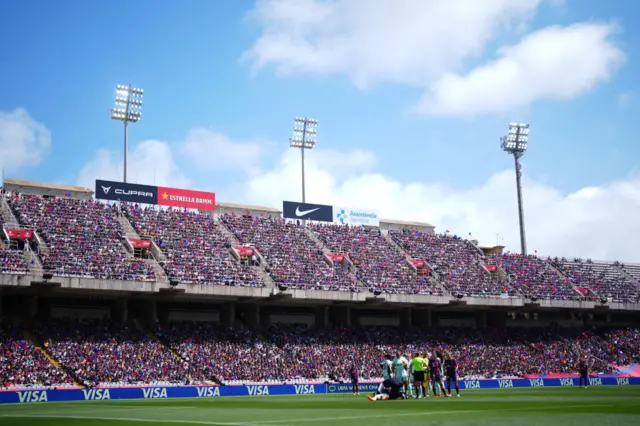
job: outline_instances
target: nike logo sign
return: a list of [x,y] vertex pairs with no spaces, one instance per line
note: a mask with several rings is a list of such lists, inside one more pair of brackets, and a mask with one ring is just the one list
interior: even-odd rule
[[296,208],[295,215],[299,217],[307,215],[311,213],[320,209],[321,208],[317,208],[309,210],[304,211],[300,211],[299,206]]

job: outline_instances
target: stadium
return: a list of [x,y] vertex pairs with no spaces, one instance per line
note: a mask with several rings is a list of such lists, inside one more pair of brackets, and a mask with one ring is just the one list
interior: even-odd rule
[[400,425],[640,425],[640,152],[633,123],[640,111],[638,55],[640,4],[530,0],[313,0],[48,2],[25,0],[0,5],[0,120],[0,426],[135,426],[149,424],[196,426]]
[[[449,232],[436,233],[432,224],[382,219],[374,212],[284,201],[282,209],[219,202],[213,193],[98,180],[94,189],[30,182],[6,178],[0,206],[3,237],[0,251],[2,312],[2,402],[19,404],[49,402],[58,409],[1,408],[3,423],[21,417],[31,422],[46,421],[156,421],[201,424],[351,423],[362,416],[373,419],[394,416],[388,410],[358,415],[363,400],[352,401],[351,368],[357,368],[362,394],[375,391],[382,378],[380,362],[387,354],[445,350],[455,355],[465,407],[427,408],[429,415],[479,416],[500,392],[512,392],[529,406],[521,408],[503,399],[495,410],[574,410],[580,412],[637,411],[638,389],[611,392],[606,388],[640,384],[640,330],[632,326],[638,322],[640,265],[505,254],[502,247],[483,247]],[[192,419],[177,398],[220,398],[225,401],[213,406],[231,420],[204,422],[209,406]],[[589,398],[576,392],[578,364],[583,357],[590,359]],[[64,401],[130,400],[172,400],[162,405],[91,403],[64,405]],[[426,409],[412,405],[402,412],[410,423]],[[268,408],[250,399],[271,397]],[[547,392],[526,389],[561,387]],[[233,402],[223,397],[247,396]]]

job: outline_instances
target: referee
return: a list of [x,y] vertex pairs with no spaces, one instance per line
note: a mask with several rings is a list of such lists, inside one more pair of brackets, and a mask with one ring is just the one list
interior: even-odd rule
[[[425,379],[425,373],[424,369],[425,361],[419,352],[416,352],[411,360],[411,364],[413,372],[413,381],[415,392],[415,399],[428,396],[426,389],[424,385]],[[422,390],[422,396],[420,393]]]

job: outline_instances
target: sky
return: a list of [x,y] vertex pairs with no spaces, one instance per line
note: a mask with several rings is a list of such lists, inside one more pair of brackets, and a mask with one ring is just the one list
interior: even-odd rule
[[383,218],[427,222],[444,231],[480,240],[481,245],[506,245],[508,251],[520,250],[513,158],[500,149],[500,138],[513,120],[531,124],[528,150],[522,158],[525,223],[529,251],[536,254],[640,262],[640,143],[634,123],[640,112],[640,2],[629,0],[606,2],[591,0],[194,0],[82,1],[0,0],[0,164],[6,177],[95,187],[94,179],[123,180],[123,125],[110,119],[117,84],[131,84],[145,90],[142,119],[129,127],[129,182],[211,191],[222,201],[282,208],[282,200],[301,201],[301,151],[288,148],[295,116],[307,116],[319,120],[316,148],[306,154],[306,202],[376,209]]

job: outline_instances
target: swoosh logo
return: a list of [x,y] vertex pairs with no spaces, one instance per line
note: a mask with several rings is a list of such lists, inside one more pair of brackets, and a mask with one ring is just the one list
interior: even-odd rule
[[320,209],[321,208],[309,209],[311,210],[300,211],[299,206],[296,208],[295,215],[299,217],[307,215]]

